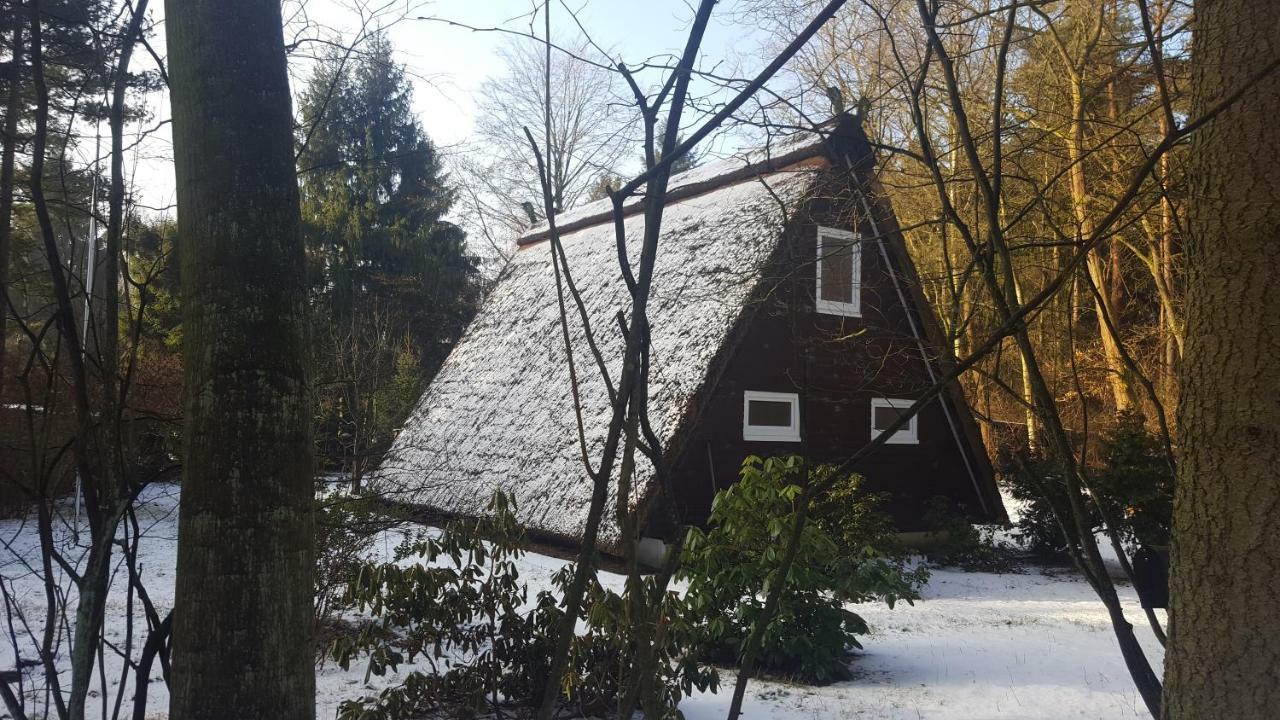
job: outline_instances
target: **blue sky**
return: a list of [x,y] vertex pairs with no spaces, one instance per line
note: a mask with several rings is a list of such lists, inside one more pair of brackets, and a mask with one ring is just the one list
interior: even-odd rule
[[[392,25],[391,36],[400,60],[406,65],[415,85],[415,109],[430,136],[443,148],[468,140],[475,118],[475,98],[484,80],[503,71],[495,49],[513,39],[509,33],[479,32],[428,19],[403,19]],[[682,50],[693,14],[692,6],[683,0],[551,0],[553,35],[576,33],[572,10],[597,43],[631,65],[664,53],[677,54]],[[436,0],[429,2],[403,0],[357,0],[369,5],[386,7],[388,16],[441,18],[474,27],[529,32],[530,14],[542,0]],[[753,72],[758,66],[764,32],[743,24],[733,0],[722,0],[701,47],[704,63],[726,73]],[[146,206],[155,209],[170,208],[173,201],[173,179],[167,127],[145,144],[135,161],[135,192]],[[310,0],[306,7],[310,18],[350,37],[359,29],[359,19],[349,0]],[[147,127],[168,118],[167,98],[159,93],[148,100],[155,117]],[[294,62],[295,81],[306,74],[305,62]],[[162,21],[162,4],[154,2],[151,17]],[[142,70],[150,60],[144,55],[138,59]],[[156,38],[157,50],[163,48],[162,38]],[[536,29],[541,32],[542,20],[539,14]]]
[[[418,110],[429,132],[442,144],[464,139],[469,133],[474,110],[471,100],[485,78],[503,71],[493,50],[511,37],[495,33],[475,32],[432,21],[409,21],[398,24],[392,34],[397,49],[410,69],[424,75],[439,74],[438,82],[420,82],[417,91]],[[683,0],[578,0],[568,3],[597,43],[632,65],[656,54],[681,52],[693,12]],[[431,15],[479,27],[503,27],[519,31],[528,31],[531,0],[439,0],[430,7]],[[733,3],[723,3],[720,21],[710,28],[702,49],[705,58],[733,62],[738,56],[754,55],[761,39],[758,30],[728,23]],[[553,34],[574,32],[577,26],[564,5],[552,4]],[[457,114],[445,112],[450,106],[458,110]],[[537,28],[541,33],[541,16]]]

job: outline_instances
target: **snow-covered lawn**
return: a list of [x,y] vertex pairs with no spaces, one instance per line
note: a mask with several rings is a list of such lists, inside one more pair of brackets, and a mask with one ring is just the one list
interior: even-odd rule
[[[867,649],[854,660],[855,679],[822,688],[761,681],[751,683],[745,710],[746,718],[826,719],[853,718],[980,720],[1003,718],[1131,718],[1145,715],[1119,654],[1104,610],[1082,578],[1068,572],[1030,572],[1018,574],[971,573],[950,569],[936,569],[920,603],[889,608],[871,603],[855,608],[869,621],[873,632],[862,641]],[[172,606],[177,517],[177,487],[159,484],[146,491],[138,518],[144,536],[140,547],[141,569],[148,592],[163,614]],[[0,520],[0,574],[12,590],[31,630],[40,633],[44,588],[31,569],[38,568],[38,545],[33,522],[16,519]],[[317,717],[331,719],[340,700],[374,692],[381,686],[365,687],[363,664],[346,673],[329,662],[318,671]],[[724,718],[730,687],[720,692],[690,698],[680,706],[689,720]],[[544,586],[563,561],[531,553],[522,560],[521,575],[533,590]],[[125,583],[120,568],[108,613],[108,639],[118,644],[124,641]],[[1144,624],[1133,588],[1121,587],[1132,618],[1157,668],[1163,655]],[[150,694],[148,717],[164,718],[168,697],[156,668]],[[14,651],[6,639],[0,652],[0,671],[14,667]],[[33,648],[18,624],[19,650],[24,658],[33,657]],[[96,689],[90,706],[95,716],[101,714],[103,699]],[[106,676],[118,678],[120,661],[110,656]],[[395,539],[386,539],[377,550],[389,554]],[[133,679],[123,701],[127,717]],[[142,615],[135,602],[135,623],[142,628]],[[69,528],[62,529],[61,540],[70,543]],[[115,705],[114,688],[106,705]],[[3,625],[0,636],[8,637],[8,625]]]

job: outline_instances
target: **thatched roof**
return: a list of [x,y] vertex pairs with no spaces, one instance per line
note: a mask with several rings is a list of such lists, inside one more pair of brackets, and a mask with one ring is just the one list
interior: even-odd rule
[[[564,538],[578,537],[584,525],[592,488],[582,463],[549,244],[543,228],[529,232],[472,324],[447,359],[371,481],[372,488],[397,500],[452,514],[479,514],[495,488],[514,493],[520,519],[533,530]],[[675,431],[689,403],[706,380],[710,362],[741,313],[781,235],[787,217],[815,183],[821,142],[813,136],[779,146],[781,150],[710,164],[673,178],[671,202],[666,207],[650,306],[652,330],[650,408],[654,429],[665,443]],[[614,229],[605,200],[558,217],[568,261],[610,373],[616,384],[624,343],[615,315],[629,310],[630,300],[618,266]],[[604,384],[588,352],[580,321],[570,305],[570,328],[580,386],[588,458],[597,463],[611,411]],[[627,236],[638,247],[645,220],[633,204],[626,219]],[[653,469],[639,458],[636,488],[644,488]],[[617,529],[606,521],[601,540],[608,546],[616,539]]]

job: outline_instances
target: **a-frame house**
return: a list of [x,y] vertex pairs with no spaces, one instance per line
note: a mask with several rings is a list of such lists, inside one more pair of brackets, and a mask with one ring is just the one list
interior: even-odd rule
[[[908,404],[946,376],[941,332],[923,293],[890,206],[880,191],[872,150],[856,118],[843,114],[815,132],[801,133],[739,158],[711,163],[672,178],[649,308],[652,327],[650,417],[663,446],[679,518],[651,514],[643,534],[661,540],[684,524],[704,522],[716,490],[734,482],[745,456],[799,453],[816,462],[840,462],[866,443]],[[582,463],[550,247],[544,226],[527,233],[478,315],[440,370],[372,479],[372,488],[393,500],[449,515],[477,514],[496,488],[513,493],[523,522],[541,538],[573,543],[584,526],[592,487]],[[922,531],[925,507],[937,497],[976,522],[1006,518],[986,451],[958,385],[951,383],[904,428],[857,466],[870,491],[887,491],[899,530]],[[563,247],[611,377],[620,371],[623,341],[616,316],[630,307],[620,270],[610,205],[607,199],[557,216]],[[611,416],[607,391],[588,349],[577,310],[567,305],[589,459],[597,457]],[[635,503],[651,490],[653,468],[638,458]],[[625,217],[628,237],[639,238],[645,221],[636,202]],[[607,520],[601,534],[603,547],[617,547],[618,529]]]

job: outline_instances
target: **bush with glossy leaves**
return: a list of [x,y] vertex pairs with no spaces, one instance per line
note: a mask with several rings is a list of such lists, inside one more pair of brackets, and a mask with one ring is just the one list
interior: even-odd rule
[[[717,494],[706,530],[690,530],[679,575],[689,585],[684,599],[697,618],[697,642],[710,662],[735,665],[754,623],[761,617],[766,597],[779,580],[785,548],[797,520],[798,502],[805,482],[813,482],[831,472],[830,468],[812,468],[797,456],[767,458],[749,457],[744,461],[738,482]],[[869,630],[864,618],[846,608],[847,603],[879,600],[893,606],[898,600],[914,601],[925,576],[922,570],[907,570],[894,553],[867,544],[848,548],[847,539],[860,536],[879,537],[877,532],[862,533],[821,520],[836,513],[830,502],[858,503],[858,493],[848,493],[817,508],[818,518],[803,527],[797,554],[776,614],[765,628],[758,665],[764,672],[819,684],[849,678],[848,658],[853,648],[862,648],[858,638]],[[858,517],[862,512],[851,506],[845,517]]]
[[[435,535],[405,542],[390,563],[365,562],[348,588],[347,602],[370,618],[353,633],[336,639],[329,652],[345,670],[359,655],[368,659],[367,679],[414,663],[401,682],[375,695],[342,702],[337,720],[405,720],[409,718],[495,716],[529,717],[541,701],[555,637],[563,612],[560,600],[573,576],[571,564],[552,576],[552,589],[531,595],[517,568],[526,544],[524,529],[515,521],[513,500],[499,493],[489,502],[486,518],[455,523]],[[636,647],[629,595],[606,588],[592,575],[579,616],[579,631],[571,646],[570,662],[561,683],[561,704],[581,715],[603,715],[615,712],[626,679],[643,674],[642,702],[648,718],[677,718],[679,701],[694,690],[716,689],[716,672],[699,664],[686,644],[691,638],[686,604],[678,594],[656,587],[652,578],[644,579],[637,588],[652,597],[662,594],[656,629],[649,635],[656,671],[642,673],[632,667]]]

